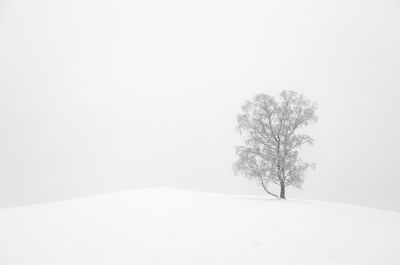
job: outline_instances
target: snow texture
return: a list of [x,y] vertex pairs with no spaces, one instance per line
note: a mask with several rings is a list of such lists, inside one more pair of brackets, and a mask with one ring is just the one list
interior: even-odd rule
[[79,264],[83,265],[122,264],[182,265],[195,264],[239,265],[248,264],[256,265],[261,264],[311,265],[354,264],[365,265],[387,264],[400,264],[400,213],[353,206],[320,202],[289,200],[285,201],[254,196],[221,195],[163,188],[155,188],[109,194],[51,203],[0,210],[0,265],[48,265]]

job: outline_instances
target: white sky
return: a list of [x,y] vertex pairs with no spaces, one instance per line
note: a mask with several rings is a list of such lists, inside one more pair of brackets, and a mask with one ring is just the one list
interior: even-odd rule
[[318,103],[319,122],[308,129],[316,144],[302,153],[309,161],[317,164],[316,170],[309,172],[302,191],[289,189],[287,197],[351,203],[400,211],[400,159],[398,153],[400,146],[400,91],[400,3],[395,1],[302,1],[206,0],[202,1],[166,0],[131,1],[125,0],[36,0],[0,0],[0,206],[9,206],[150,186],[169,186],[216,192],[264,194],[261,188],[241,177],[234,177],[231,168],[235,158],[233,147],[241,142],[234,128],[241,103],[257,93],[277,94],[284,89],[297,90]]

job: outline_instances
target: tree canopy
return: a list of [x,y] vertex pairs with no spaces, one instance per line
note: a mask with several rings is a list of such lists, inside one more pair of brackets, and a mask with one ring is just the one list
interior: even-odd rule
[[237,116],[237,128],[244,139],[244,145],[235,147],[238,158],[234,165],[235,174],[242,174],[250,180],[257,180],[262,186],[266,192],[274,196],[279,197],[267,189],[269,183],[278,184],[281,189],[280,198],[285,198],[285,187],[290,186],[300,188],[304,180],[304,175],[306,171],[312,164],[302,161],[299,155],[300,148],[305,144],[313,145],[313,138],[306,134],[298,133],[301,128],[317,121],[317,117],[315,113],[317,108],[316,103],[310,101],[303,95],[293,91],[283,91],[280,95],[278,102],[275,98],[265,94],[258,94],[250,101],[246,101],[242,106],[242,113]]

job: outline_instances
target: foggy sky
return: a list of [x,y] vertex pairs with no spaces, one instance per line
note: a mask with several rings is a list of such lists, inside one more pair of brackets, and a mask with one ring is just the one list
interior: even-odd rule
[[288,189],[287,197],[348,203],[400,211],[400,159],[398,153],[400,146],[399,104],[400,72],[400,4],[396,1],[274,1],[236,0],[174,1],[37,0],[2,0],[0,6],[0,205],[4,207],[152,186],[168,186],[215,192],[264,194],[261,188],[239,176],[233,176],[232,164],[235,160],[234,147],[242,142],[235,128],[241,104],[259,92],[276,96],[284,89],[299,91],[318,104],[319,122],[306,130],[315,140],[314,146],[303,148],[304,159],[317,164],[316,171],[308,171],[303,190]]

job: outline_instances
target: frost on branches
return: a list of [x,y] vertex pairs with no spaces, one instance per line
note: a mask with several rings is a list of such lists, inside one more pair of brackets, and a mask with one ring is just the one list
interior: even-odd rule
[[273,183],[280,186],[280,198],[285,199],[285,188],[290,185],[299,188],[303,182],[305,173],[308,168],[313,165],[302,161],[299,155],[300,148],[305,144],[313,144],[313,140],[309,135],[298,133],[299,129],[317,121],[316,110],[316,104],[305,98],[304,96],[293,91],[283,91],[280,95],[280,101],[275,100],[275,98],[264,94],[259,94],[254,97],[252,101],[246,101],[242,107],[242,114],[238,115],[237,120],[238,124],[237,128],[244,139],[244,145],[235,147],[238,160],[234,165],[235,174],[241,173],[250,180],[257,180],[268,194],[278,197],[267,189],[269,183]]

